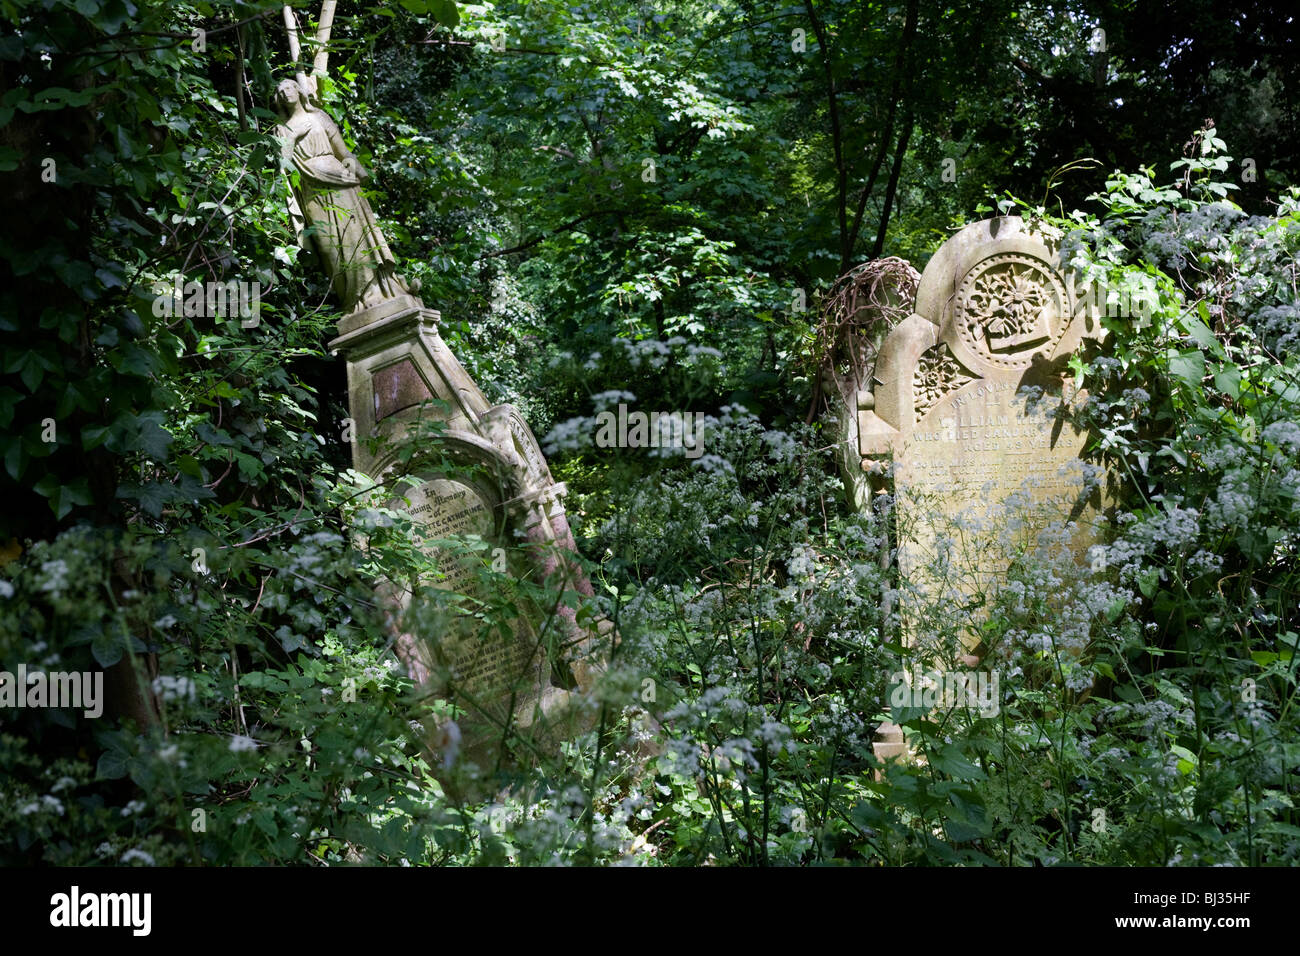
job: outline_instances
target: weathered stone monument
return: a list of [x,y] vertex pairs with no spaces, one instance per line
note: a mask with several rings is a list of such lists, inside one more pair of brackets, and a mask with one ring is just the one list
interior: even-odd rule
[[[326,110],[310,100],[311,81],[301,75],[281,83],[275,95],[286,167],[297,170],[296,212],[345,312],[329,348],[347,360],[354,469],[385,483],[388,506],[407,510],[423,533],[425,551],[438,557],[438,572],[419,582],[389,582],[382,595],[395,623],[397,652],[421,688],[464,709],[454,742],[465,739],[464,754],[516,730],[553,738],[582,724],[573,689],[587,690],[596,671],[596,628],[584,629],[563,592],[591,595],[591,585],[579,567],[563,504],[564,484],[554,481],[532,431],[514,406],[491,404],[445,344],[438,331],[439,315],[416,296],[417,288],[402,279],[360,184],[367,175]],[[400,624],[417,587],[430,586],[486,599],[484,562],[466,543],[483,545],[495,571],[545,585],[561,597],[548,609],[522,599],[504,632],[490,620],[463,613],[443,619],[436,633],[409,634]],[[437,427],[421,440],[430,447],[402,449],[403,439],[432,423]]]
[[[490,404],[437,333],[438,313],[405,296],[346,317],[330,346],[348,361],[349,401],[354,423],[353,456],[355,469],[376,478],[403,471],[392,502],[415,518],[427,549],[438,555],[441,575],[419,583],[474,596],[485,587],[482,557],[451,546],[453,539],[481,540],[497,570],[589,596],[591,585],[568,557],[574,547],[562,501],[565,486],[554,481],[532,433],[514,406]],[[568,604],[545,610],[532,603],[520,608],[507,635],[471,617],[460,617],[436,634],[401,634],[396,647],[416,682],[466,708],[481,737],[490,737],[508,727],[541,730],[538,720],[556,725],[572,718],[568,689],[589,686],[592,635],[583,631]],[[429,457],[418,454],[408,465],[402,464],[400,438],[418,422],[438,424]],[[409,586],[388,594],[396,611],[405,610],[413,594]],[[383,438],[374,454],[365,435]]]
[[[940,248],[922,273],[912,314],[892,329],[880,350],[871,379],[858,396],[858,446],[863,470],[872,475],[878,491],[893,491],[899,575],[903,578],[901,617],[904,640],[913,646],[927,639],[915,598],[940,608],[963,634],[968,650],[977,651],[976,629],[989,596],[997,590],[1013,555],[1032,550],[1038,534],[1049,526],[1075,522],[1069,536],[1075,557],[1082,564],[1099,531],[1103,493],[1096,468],[1082,459],[1088,436],[1061,414],[1087,397],[1074,389],[1067,363],[1086,337],[1101,337],[1093,298],[1079,295],[1060,270],[1054,246],[1013,216],[966,225]],[[896,727],[883,727],[888,744],[877,746],[881,756],[899,752],[903,744]]]

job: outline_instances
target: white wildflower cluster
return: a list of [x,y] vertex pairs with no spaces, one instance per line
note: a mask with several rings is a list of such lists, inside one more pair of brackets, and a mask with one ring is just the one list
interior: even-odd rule
[[816,739],[832,741],[838,740],[846,751],[870,749],[873,729],[863,715],[854,711],[843,698],[837,696],[830,699],[827,708],[815,715],[811,730]]
[[1189,557],[1186,566],[1188,574],[1193,577],[1208,574],[1216,574],[1222,570],[1224,561],[1221,555],[1203,550],[1198,550]]
[[[1294,352],[1300,345],[1300,305],[1293,303],[1263,305],[1256,313],[1255,319],[1265,346],[1275,354]],[[1265,280],[1270,273],[1262,273],[1261,278]]]
[[1153,567],[1159,569],[1161,580],[1165,577],[1163,565],[1150,565],[1147,560],[1160,547],[1178,555],[1195,544],[1201,532],[1201,514],[1197,509],[1185,508],[1168,502],[1166,509],[1139,519],[1131,515],[1121,516],[1121,522],[1128,525],[1123,535],[1103,550],[1107,567],[1117,569],[1120,583],[1131,584]]
[[1263,438],[1268,442],[1278,446],[1285,454],[1292,456],[1300,456],[1300,425],[1291,421],[1279,421],[1268,424],[1262,431]]
[[1209,203],[1186,212],[1175,212],[1164,208],[1153,210],[1142,219],[1144,237],[1140,248],[1143,258],[1175,272],[1187,270],[1190,259],[1206,265],[1213,264],[1226,265],[1232,263],[1236,226],[1244,225],[1245,213],[1226,203]]
[[734,466],[725,458],[719,455],[711,453],[705,453],[692,461],[692,467],[705,474],[722,476],[734,474]]
[[573,453],[585,448],[594,447],[594,437],[597,427],[596,418],[589,416],[579,416],[556,423],[542,438],[541,444],[545,453],[552,456],[561,453]]
[[1210,472],[1222,472],[1237,466],[1248,464],[1249,451],[1236,442],[1220,441],[1212,444],[1202,441],[1200,448],[1201,461],[1204,468]]
[[65,812],[64,804],[57,797],[47,794],[36,800],[28,802],[20,806],[17,811],[20,816],[27,816],[43,812],[52,813],[57,816],[63,816]]
[[1122,392],[1121,399],[1136,411],[1145,411],[1149,405],[1151,398],[1150,394],[1144,388],[1136,387],[1138,388],[1126,389]]
[[685,339],[671,339],[667,342],[651,339],[633,340],[625,338],[618,338],[613,341],[624,350],[624,356],[633,369],[638,369],[645,365],[652,369],[660,369],[671,359],[673,346],[684,343]]
[[[997,609],[994,613],[1009,624],[1000,651],[1010,667],[1003,676],[1009,688],[1018,672],[1040,672],[1042,663],[1049,664],[1052,679],[1061,681],[1065,690],[1077,692],[1091,687],[1097,676],[1089,651],[1115,610],[1133,601],[1133,593],[1107,576],[1098,575],[1090,563],[1079,564],[1076,539],[1078,528],[1073,522],[1052,522],[1036,530],[1033,547],[1022,557],[1017,557],[1017,536],[1002,535],[988,541],[992,560],[1007,563],[1008,573],[984,584]],[[1104,554],[1108,549],[1097,545],[1089,554]],[[962,600],[959,593],[952,600]]]
[[1291,511],[1300,511],[1300,468],[1289,468],[1281,477],[1279,481],[1279,493],[1291,501]]
[[594,408],[597,412],[612,409],[616,409],[619,404],[629,404],[636,401],[635,394],[627,391],[617,390],[608,390],[590,396]]
[[801,447],[794,437],[787,432],[778,430],[765,430],[762,435],[762,439],[767,446],[768,457],[776,461],[785,462],[795,461],[801,451]]
[[392,672],[400,667],[396,660],[387,659],[374,664],[367,664],[363,669],[361,675],[361,681],[379,683],[392,676]]
[[167,702],[182,700],[194,700],[196,695],[196,686],[194,680],[189,677],[174,677],[166,675],[159,675],[152,680],[151,685],[153,691],[162,701]]
[[57,598],[67,588],[69,569],[66,561],[60,558],[48,561],[42,562],[40,569],[41,575],[38,586],[41,591],[48,592]]
[[[635,838],[625,824],[630,816],[626,802],[613,801],[610,794],[597,794],[594,800],[578,785],[570,785],[560,789],[549,787],[523,805],[495,803],[480,811],[480,833],[490,831],[503,841],[508,859],[515,863],[558,866],[570,865],[586,853],[598,859],[612,859],[623,865],[642,863],[631,854]],[[576,825],[589,814],[591,844],[587,843],[588,827]]]
[[711,347],[688,344],[686,347],[686,353],[688,361],[694,362],[703,359],[714,359],[721,360],[724,354],[719,350]]
[[1248,526],[1259,505],[1258,499],[1249,485],[1250,480],[1247,471],[1233,471],[1224,476],[1219,485],[1214,499],[1205,506],[1204,513],[1206,524],[1213,530],[1226,530]]
[[799,543],[795,548],[787,562],[787,568],[790,578],[797,582],[810,582],[814,577],[816,569],[816,554],[807,544]]
[[1272,722],[1272,717],[1263,701],[1258,699],[1238,699],[1235,703],[1235,716],[1257,732],[1263,729]]
[[187,760],[181,755],[178,745],[173,743],[162,747],[157,750],[157,758],[167,763],[175,763],[178,767],[183,769],[188,766]]
[[1130,702],[1118,702],[1103,709],[1099,717],[1109,726],[1133,726],[1142,736],[1155,740],[1163,740],[1195,729],[1195,719],[1190,707],[1180,707],[1163,698],[1148,701]]
[[[757,764],[753,760],[753,741],[731,736],[728,729],[757,723],[761,727],[765,718],[760,708],[754,708],[744,700],[737,688],[725,685],[711,687],[697,697],[681,700],[664,714],[664,725],[671,730],[667,751],[675,757],[677,771],[686,776],[702,776],[707,774],[735,772],[740,778]],[[710,747],[706,740],[724,738]]]
[[1182,772],[1178,766],[1182,758],[1176,753],[1171,751],[1164,754],[1162,760],[1159,771],[1161,782],[1168,786],[1173,786],[1179,783],[1182,778]]
[[1120,361],[1110,356],[1100,356],[1093,359],[1090,365],[1093,374],[1103,383],[1108,380],[1111,375],[1118,372],[1121,367]]

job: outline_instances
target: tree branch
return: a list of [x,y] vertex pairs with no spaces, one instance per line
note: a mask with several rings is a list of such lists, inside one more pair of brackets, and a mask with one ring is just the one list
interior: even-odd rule
[[323,0],[316,38],[317,47],[313,64],[313,75],[320,76],[325,75],[328,63],[330,38],[337,0]]
[[847,171],[843,158],[843,149],[835,82],[825,28],[817,14],[812,0],[804,0],[804,5],[817,40],[826,79],[828,110],[831,128],[834,164],[837,181],[837,211],[839,230],[841,261],[840,273],[847,271],[851,250],[848,244],[849,233],[847,219]]
[[597,210],[582,215],[551,230],[513,247],[496,251],[479,256],[475,261],[508,255],[520,252],[533,247],[550,238],[561,233],[571,230],[585,221],[597,216],[609,214],[611,215],[618,214],[620,210]]
[[[859,198],[848,243],[848,258],[841,263],[840,275],[846,273],[852,265],[850,260],[862,225],[866,204],[884,162],[892,138],[897,108],[902,92],[902,79],[908,64],[906,59],[916,31],[919,4],[918,0],[909,0],[905,16],[903,32],[895,62],[893,81],[890,96],[890,102],[885,128],[881,136],[880,145],[867,181]],[[888,204],[882,211],[882,218],[888,219]],[[910,138],[910,124],[904,140]]]

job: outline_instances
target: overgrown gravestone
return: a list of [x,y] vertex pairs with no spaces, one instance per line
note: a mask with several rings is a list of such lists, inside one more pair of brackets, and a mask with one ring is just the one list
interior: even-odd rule
[[[1059,269],[1056,250],[1015,216],[968,224],[939,249],[921,275],[912,314],[892,330],[879,351],[869,389],[859,392],[858,442],[863,470],[873,475],[880,491],[893,491],[903,637],[912,647],[930,638],[945,623],[957,628],[968,651],[978,651],[978,628],[1014,557],[1040,549],[1050,534],[1080,565],[1089,560],[1089,546],[1099,540],[1104,493],[1098,468],[1082,459],[1089,436],[1062,414],[1087,398],[1074,389],[1068,362],[1086,337],[1101,337],[1093,297],[1079,294]],[[903,745],[896,727],[885,726],[881,756],[898,753]]]
[[[400,472],[389,503],[410,513],[439,570],[421,583],[492,604],[494,574],[591,595],[590,583],[567,558],[575,549],[563,505],[564,485],[554,481],[531,430],[513,405],[491,405],[437,333],[439,315],[412,296],[347,316],[330,347],[347,359],[350,410],[354,421],[353,458],[357,471],[380,478]],[[467,755],[488,753],[474,744],[495,740],[510,728],[553,739],[576,727],[580,720],[568,691],[590,687],[590,640],[567,602],[545,607],[522,593],[505,628],[497,626],[499,607],[480,616],[453,613],[436,619],[427,633],[401,633],[396,647],[418,685],[466,710],[460,725]],[[401,439],[414,425],[438,425],[407,463]],[[394,585],[387,596],[399,621],[414,594],[408,585]],[[373,453],[365,435],[381,438]]]
[[[428,308],[395,270],[396,262],[359,187],[366,174],[327,113],[309,99],[301,80],[284,80],[276,94],[286,164],[299,175],[295,199],[319,259],[345,312],[330,348],[347,360],[354,469],[384,484],[386,505],[409,511],[438,570],[419,582],[389,582],[382,595],[397,623],[397,651],[423,691],[456,704],[465,711],[452,739],[442,725],[444,758],[457,753],[493,761],[492,742],[519,730],[553,741],[583,720],[571,689],[587,690],[594,675],[595,630],[581,627],[570,599],[545,607],[525,596],[501,613],[492,608],[494,588],[524,595],[520,580],[546,585],[546,593],[591,595],[591,584],[579,569],[563,503],[565,485],[554,481],[531,429],[513,405],[491,405],[439,335],[439,312]],[[491,608],[477,616],[457,607],[425,622],[419,634],[402,625],[416,588],[424,584],[466,596]]]

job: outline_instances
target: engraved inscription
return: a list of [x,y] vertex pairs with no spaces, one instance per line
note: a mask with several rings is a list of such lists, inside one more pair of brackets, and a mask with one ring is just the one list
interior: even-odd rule
[[[467,484],[440,478],[425,482],[408,495],[411,502],[409,513],[419,520],[427,539],[443,539],[456,535],[477,535],[485,538],[491,535],[493,527],[492,514],[487,504],[476,490]],[[443,567],[445,578],[429,582],[439,587],[462,592],[474,577],[474,569],[469,562],[455,562],[448,560]]]
[[[1052,522],[1064,522],[1077,511],[1079,542],[1092,540],[1091,522],[1099,517],[1095,509],[1078,505],[1091,494],[1081,456],[1088,436],[1068,422],[1058,421],[1054,413],[1062,396],[1047,396],[1034,408],[1017,394],[1017,378],[972,381],[937,401],[906,441],[898,466],[897,485],[913,538],[900,555],[900,564],[906,573],[918,573],[925,561],[939,552],[938,537],[962,529],[950,553],[954,566],[985,579],[1004,570],[991,554],[1004,551],[1010,534],[1030,545],[1037,532]],[[1086,400],[1085,393],[1066,396],[1075,404]]]
[[[496,629],[477,626],[477,617],[459,618],[459,626],[437,636],[437,654],[454,686],[468,691],[482,706],[518,687],[522,679],[535,679],[531,671],[537,650],[521,623],[514,634],[503,635]],[[409,513],[419,521],[426,539],[432,542],[460,535],[476,535],[495,542],[493,511],[488,501],[471,485],[445,478],[436,478],[424,482],[406,495],[411,502]],[[479,592],[479,570],[472,556],[459,557],[449,550],[441,549],[439,566],[444,575],[425,582],[438,588],[471,595]]]

